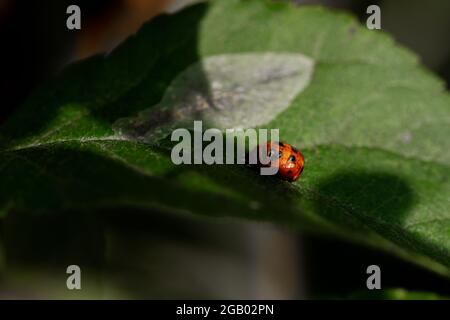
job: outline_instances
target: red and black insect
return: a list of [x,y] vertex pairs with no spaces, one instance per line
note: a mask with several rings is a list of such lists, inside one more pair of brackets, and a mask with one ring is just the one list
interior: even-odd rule
[[[281,142],[275,143],[268,141],[267,144],[267,155],[271,160],[269,164],[260,166],[270,166],[272,167],[277,166],[278,168],[277,176],[284,180],[292,182],[297,180],[301,174],[304,168],[304,158],[301,152],[289,144]],[[264,148],[258,148],[259,159],[261,159],[262,155],[261,153]]]

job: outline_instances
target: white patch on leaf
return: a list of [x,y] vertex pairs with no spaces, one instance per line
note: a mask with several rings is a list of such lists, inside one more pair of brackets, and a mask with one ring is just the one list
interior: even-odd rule
[[140,113],[134,117],[119,119],[112,127],[118,134],[150,143],[155,143],[170,134],[173,129],[181,127],[191,128],[194,120],[203,120],[204,127],[214,127],[222,130],[236,128],[250,128],[260,126],[269,122],[288,107],[296,96],[307,87],[311,79],[314,68],[313,60],[301,54],[287,53],[247,53],[243,54],[227,54],[208,57],[190,66],[176,77],[167,89],[160,103]]

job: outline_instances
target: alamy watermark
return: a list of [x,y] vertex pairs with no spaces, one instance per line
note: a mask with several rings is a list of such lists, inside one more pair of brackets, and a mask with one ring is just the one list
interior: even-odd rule
[[177,165],[184,164],[231,164],[260,165],[260,175],[273,175],[277,174],[279,168],[278,161],[278,154],[268,149],[268,141],[275,145],[279,142],[279,129],[226,129],[225,132],[216,128],[210,128],[203,131],[203,125],[202,121],[194,121],[193,132],[193,138],[191,133],[188,129],[182,128],[175,129],[171,135],[171,142],[179,142],[172,148],[171,155],[171,159],[173,163]]
[[366,13],[371,15],[367,18],[366,23],[366,25],[368,29],[372,30],[377,29],[381,29],[381,10],[379,6],[377,5],[371,5],[367,7]]
[[81,290],[81,268],[77,265],[69,265],[66,270],[66,273],[69,274],[69,275],[66,281],[66,285],[69,290]]
[[379,266],[377,265],[371,265],[367,267],[366,272],[366,273],[370,275],[367,279],[366,284],[367,288],[370,290],[379,289],[377,290],[381,289],[381,270]]
[[66,25],[67,29],[72,30],[80,30],[81,28],[81,10],[79,6],[77,5],[69,5],[66,10],[66,13],[69,14],[69,15],[66,21]]

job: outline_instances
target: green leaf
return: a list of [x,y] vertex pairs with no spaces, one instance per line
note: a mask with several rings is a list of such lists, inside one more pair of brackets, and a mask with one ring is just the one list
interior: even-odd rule
[[[441,81],[418,64],[416,56],[395,44],[389,36],[381,32],[368,30],[349,15],[316,7],[300,7],[256,1],[227,0],[197,5],[171,16],[162,16],[148,23],[135,35],[107,56],[97,56],[70,66],[60,75],[37,90],[20,109],[0,129],[0,213],[4,215],[12,208],[34,212],[60,213],[70,209],[89,210],[121,205],[218,217],[227,216],[274,222],[300,229],[335,235],[390,251],[442,274],[450,276],[450,214],[448,210],[450,191],[450,140],[450,99]],[[306,159],[305,170],[300,180],[292,184],[265,176],[240,165],[193,166],[187,165],[175,166],[170,159],[170,150],[154,136],[146,134],[162,124],[156,117],[163,110],[183,110],[183,97],[191,97],[188,85],[194,78],[206,87],[195,87],[201,101],[212,97],[214,104],[219,105],[211,79],[230,84],[225,91],[233,96],[224,105],[236,98],[236,85],[242,85],[242,73],[234,71],[218,74],[217,67],[226,67],[224,63],[208,65],[218,55],[235,67],[242,62],[242,55],[278,57],[285,55],[308,57],[312,64],[299,66],[299,72],[308,72],[308,80],[298,87],[299,78],[287,73],[269,80],[268,87],[261,84],[266,72],[244,90],[244,108],[232,108],[207,115],[212,122],[221,116],[230,117],[232,126],[255,126],[280,129],[280,139],[301,149]],[[144,121],[133,135],[126,130],[130,119]],[[268,92],[267,100],[260,109],[250,98]],[[290,88],[282,100],[271,88]],[[269,58],[267,71],[280,64],[277,58]],[[253,73],[258,59],[251,58],[247,72]],[[249,120],[250,110],[258,110],[263,116]],[[182,97],[167,99],[171,91]],[[173,117],[163,125],[174,126]],[[189,113],[185,119],[195,118],[195,113]]]
[[371,291],[367,290],[363,291],[354,293],[348,296],[349,299],[368,300],[448,300],[449,298],[440,295],[432,292],[414,291],[409,291],[404,289],[398,288],[392,288],[394,289],[372,290]]
[[251,128],[268,123],[280,113],[290,106],[292,101],[310,82],[314,66],[311,59],[300,54],[245,53],[243,54],[229,54],[207,57],[189,67],[174,79],[171,84],[166,90],[159,104],[140,112],[138,116],[117,120],[113,127],[120,135],[154,144],[170,134],[175,127],[180,127],[192,129],[193,121],[199,118],[210,127],[217,128],[223,131],[227,129]]

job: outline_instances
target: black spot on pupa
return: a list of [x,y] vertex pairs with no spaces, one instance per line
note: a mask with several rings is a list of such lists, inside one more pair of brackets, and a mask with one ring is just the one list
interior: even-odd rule
[[288,161],[293,162],[297,161],[296,160],[296,157],[292,155],[288,158]]

